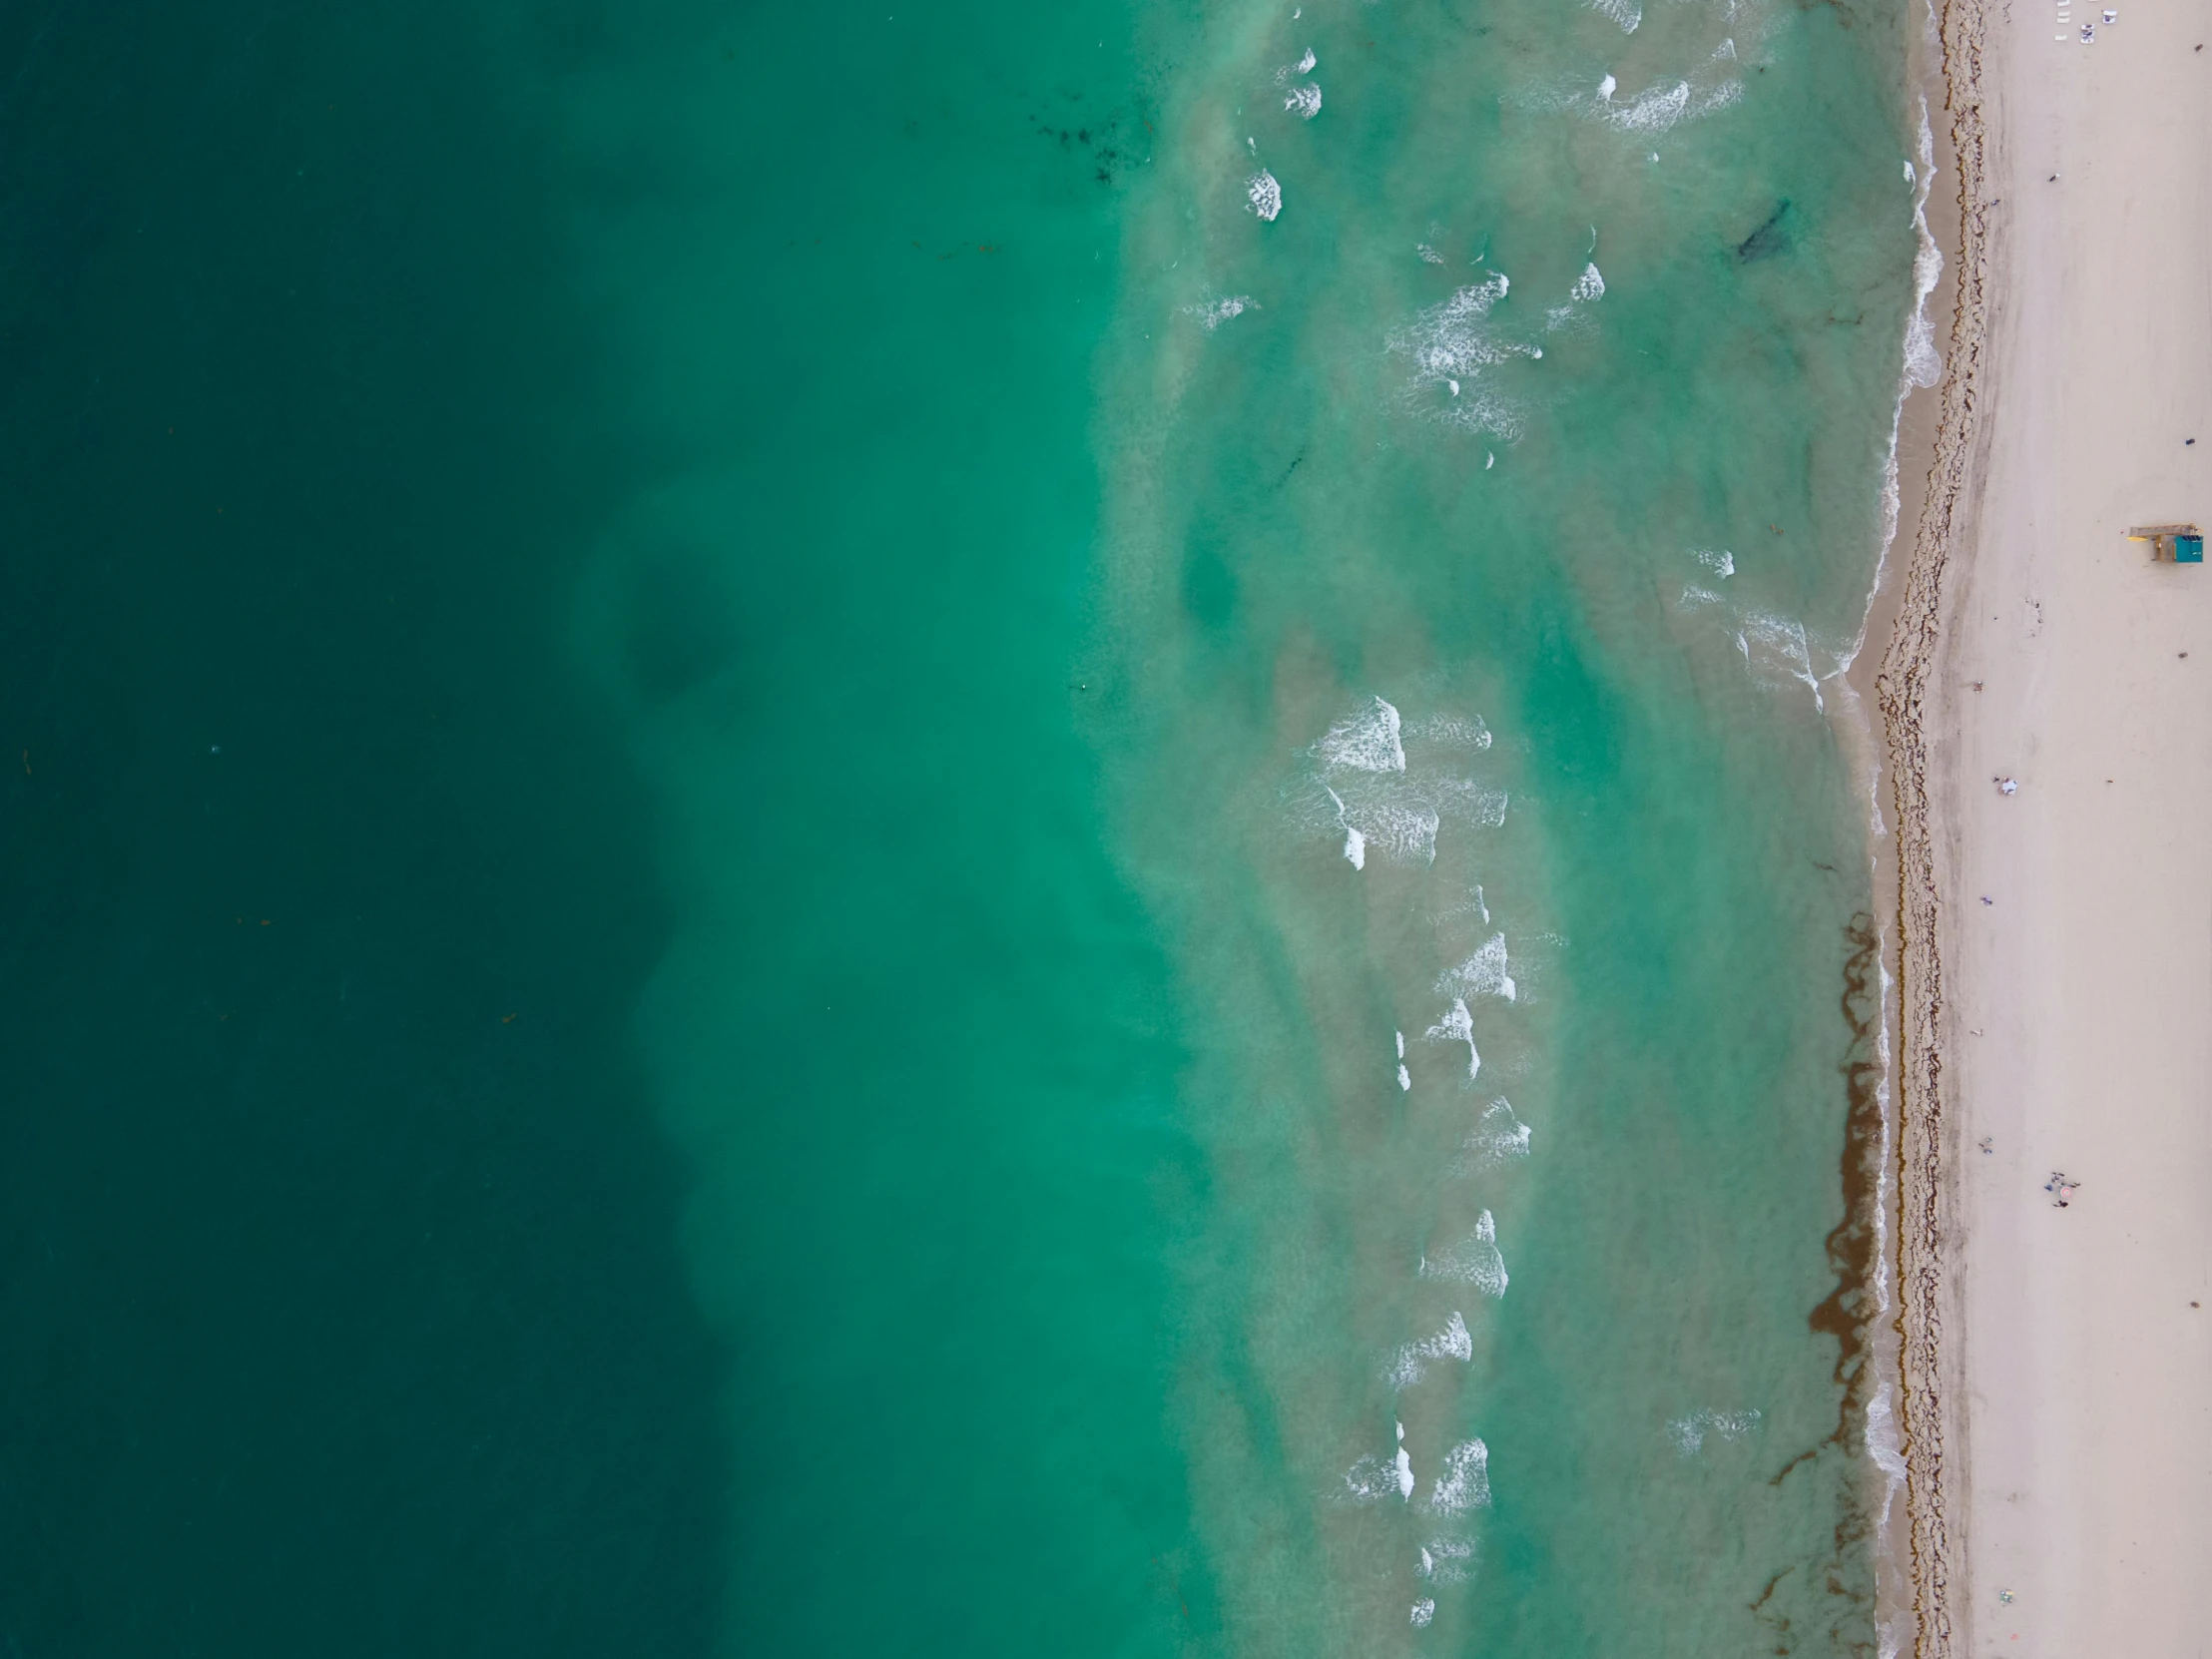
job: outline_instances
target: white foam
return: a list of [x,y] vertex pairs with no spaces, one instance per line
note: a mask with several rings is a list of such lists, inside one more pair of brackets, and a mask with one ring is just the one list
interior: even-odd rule
[[1725,549],[1712,550],[1696,550],[1694,554],[1698,562],[1715,571],[1722,580],[1734,575],[1735,564],[1732,552]]
[[1394,1032],[1396,1054],[1398,1059],[1402,1060],[1405,1055],[1405,1043],[1402,1029]]
[[1335,785],[1309,779],[1315,809],[1298,815],[1315,828],[1326,827],[1343,837],[1345,857],[1361,868],[1371,851],[1399,864],[1426,864],[1434,861],[1438,834],[1446,816],[1473,823],[1496,822],[1497,803],[1483,800],[1469,801],[1453,791],[1437,789],[1432,780],[1412,785],[1394,776],[1378,776],[1338,772]]
[[1423,263],[1434,266],[1440,266],[1445,263],[1443,255],[1432,247],[1426,244],[1416,245],[1415,252]]
[[1365,809],[1369,838],[1386,857],[1399,862],[1432,862],[1435,855],[1435,840],[1441,822],[1438,814],[1428,807],[1391,804],[1376,804]]
[[1882,1472],[1884,1480],[1884,1499],[1878,1534],[1888,1534],[1896,1500],[1906,1481],[1908,1473],[1890,1382],[1884,1379],[1867,1404],[1864,1440],[1869,1457]]
[[[1496,829],[1504,823],[1510,804],[1508,795],[1476,780],[1436,769],[1436,749],[1451,745],[1479,749],[1487,746],[1490,737],[1479,721],[1431,720],[1404,734],[1397,709],[1380,697],[1370,697],[1366,707],[1337,721],[1308,753],[1317,765],[1287,793],[1307,796],[1296,812],[1310,829],[1331,828],[1343,836],[1345,857],[1362,869],[1371,850],[1396,863],[1433,863],[1442,825],[1451,823]],[[1429,745],[1417,770],[1403,747],[1406,735]]]
[[1642,9],[1631,0],[1587,0],[1591,7],[1617,24],[1625,33],[1633,34],[1642,20]]
[[1667,131],[1691,111],[1692,88],[1686,80],[1647,89],[1625,104],[1615,103],[1611,91],[1617,84],[1609,74],[1599,94],[1600,113],[1609,125],[1623,132],[1654,133]]
[[1423,1256],[1417,1271],[1420,1279],[1466,1283],[1493,1299],[1502,1298],[1509,1284],[1501,1253],[1496,1246],[1494,1221],[1488,1210],[1480,1212],[1474,1234],[1435,1258]]
[[[1884,468],[1881,498],[1883,524],[1877,562],[1857,636],[1838,661],[1834,676],[1847,675],[1862,650],[1875,599],[1881,591],[1889,555],[1897,536],[1901,511],[1899,448],[1904,404],[1914,391],[1939,384],[1943,369],[1927,303],[1941,274],[1943,259],[1927,223],[1926,206],[1934,182],[1935,166],[1932,128],[1925,94],[1920,99],[1917,168],[1911,160],[1904,164],[1905,181],[1914,189],[1913,221],[1917,238],[1914,274],[1916,297],[1903,340],[1901,373],[1893,409],[1893,422]],[[1874,810],[1876,832],[1881,832],[1879,803]]]
[[1351,825],[1348,810],[1341,796],[1333,789],[1324,784],[1323,789],[1335,807],[1338,825],[1345,832],[1344,855],[1357,869],[1365,869],[1366,836]]
[[1248,209],[1265,222],[1273,222],[1279,217],[1282,207],[1282,188],[1271,172],[1263,168],[1247,181]]
[[[1509,443],[1518,441],[1525,433],[1525,423],[1517,405],[1500,396],[1486,393],[1475,397],[1455,400],[1448,408],[1433,417],[1441,424],[1472,434],[1489,436]],[[1492,453],[1484,468],[1495,464]]]
[[1460,1313],[1453,1311],[1443,1330],[1426,1339],[1403,1345],[1394,1354],[1384,1374],[1393,1388],[1402,1390],[1422,1381],[1430,1363],[1446,1360],[1470,1363],[1473,1355],[1471,1336]]
[[1528,1156],[1532,1133],[1530,1126],[1520,1123],[1505,1097],[1497,1097],[1486,1107],[1473,1133],[1463,1144],[1463,1149],[1474,1155],[1473,1161],[1476,1167],[1485,1167]]
[[1206,332],[1211,333],[1223,323],[1247,311],[1261,308],[1260,303],[1248,294],[1210,297],[1182,307],[1183,314],[1195,317]]
[[[1684,586],[1679,603],[1686,609],[1718,609],[1728,614],[1728,625],[1736,648],[1753,682],[1769,692],[1800,684],[1812,693],[1817,711],[1825,713],[1823,677],[1816,672],[1811,653],[1814,642],[1801,621],[1774,613],[1733,606],[1726,596],[1694,583]],[[1733,555],[1725,550],[1705,550],[1694,555],[1723,579],[1735,573]],[[1859,648],[1856,642],[1840,660],[1845,668]]]
[[1436,1604],[1432,1598],[1421,1598],[1412,1602],[1410,1609],[1410,1623],[1415,1628],[1424,1628],[1432,1622]]
[[1808,634],[1800,621],[1768,613],[1746,612],[1740,616],[1736,642],[1756,682],[1772,690],[1793,681],[1811,689],[1818,710],[1826,711],[1818,677],[1813,672]]
[[[1891,999],[1895,982],[1888,966],[1886,926],[1877,953],[1879,985],[1876,1052],[1878,1067],[1876,1091],[1882,1134],[1875,1167],[1882,1171],[1873,1203],[1874,1260],[1877,1264],[1873,1285],[1875,1311],[1869,1329],[1883,1325],[1894,1310],[1890,1211],[1897,1175],[1894,1147],[1895,1112],[1891,1084],[1893,1057],[1889,1033]],[[1865,1433],[1869,1456],[1885,1474],[1885,1494],[1879,1536],[1888,1536],[1893,1507],[1906,1479],[1906,1465],[1889,1381],[1880,1382],[1868,1404]]]
[[1502,932],[1494,935],[1460,964],[1439,977],[1435,986],[1437,993],[1460,996],[1495,995],[1509,1002],[1517,999],[1517,988],[1508,970],[1508,956]]
[[1913,387],[1932,388],[1940,382],[1944,367],[1936,343],[1927,304],[1940,276],[1944,261],[1927,222],[1926,207],[1934,172],[1932,133],[1924,97],[1922,102],[1920,148],[1927,180],[1916,187],[1914,222],[1918,243],[1914,266],[1915,306],[1908,323],[1904,352],[1906,382]]
[[1358,1459],[1344,1477],[1348,1489],[1355,1501],[1370,1502],[1385,1497],[1397,1490],[1398,1484],[1394,1465],[1373,1455],[1366,1455]]
[[1438,811],[1456,820],[1493,829],[1503,827],[1511,801],[1507,794],[1466,778],[1445,777],[1424,782],[1422,786]]
[[1469,1438],[1453,1445],[1442,1457],[1441,1466],[1423,1506],[1428,1512],[1441,1516],[1459,1515],[1471,1508],[1486,1507],[1492,1502],[1487,1470],[1487,1448],[1480,1438]]
[[1523,427],[1517,410],[1501,397],[1474,385],[1483,369],[1516,359],[1540,358],[1541,346],[1511,338],[1486,321],[1511,286],[1503,273],[1491,273],[1483,281],[1459,287],[1445,300],[1419,311],[1410,325],[1393,331],[1385,341],[1390,352],[1410,358],[1413,367],[1407,396],[1456,386],[1447,405],[1422,409],[1429,417],[1464,430],[1489,433],[1510,440],[1518,437]]
[[1695,1455],[1701,1450],[1707,1437],[1715,1435],[1728,1442],[1741,1440],[1758,1426],[1763,1416],[1759,1410],[1747,1409],[1731,1412],[1702,1409],[1668,1423],[1666,1431],[1684,1457]]
[[1285,109],[1300,116],[1304,120],[1311,121],[1320,112],[1323,102],[1323,94],[1318,84],[1306,83],[1290,89],[1285,98]]
[[1714,113],[1732,107],[1741,101],[1744,95],[1744,87],[1740,81],[1731,81],[1711,90],[1700,97],[1694,113],[1700,116]]
[[1629,98],[1621,98],[1618,78],[1608,72],[1592,87],[1570,83],[1533,88],[1517,95],[1516,101],[1534,109],[1575,113],[1626,134],[1649,135],[1665,132],[1684,120],[1700,118],[1732,106],[1743,97],[1743,85],[1736,72],[1739,57],[1732,39],[1726,39],[1692,75],[1658,82]]
[[1326,768],[1347,768],[1367,773],[1405,772],[1405,759],[1400,740],[1400,719],[1398,710],[1381,697],[1373,697],[1366,708],[1335,723],[1317,747]]
[[1430,715],[1405,729],[1405,735],[1420,742],[1482,750],[1490,749],[1493,741],[1492,735],[1482,720],[1475,716],[1462,717],[1443,715]]
[[1456,1537],[1440,1536],[1431,1539],[1421,1550],[1423,1576],[1436,1583],[1461,1583],[1467,1581],[1474,1553],[1474,1546],[1471,1540]]
[[1401,1062],[1396,1069],[1396,1078],[1401,1091],[1410,1091],[1410,1078],[1408,1068]]
[[1401,1421],[1394,1425],[1397,1443],[1394,1458],[1395,1481],[1401,1499],[1410,1501],[1416,1483],[1408,1454],[1403,1444],[1404,1429]]
[[1310,47],[1304,51],[1297,63],[1280,67],[1275,73],[1274,79],[1277,86],[1284,86],[1299,77],[1311,74],[1318,64],[1318,57]]
[[1891,1482],[1902,1481],[1908,1472],[1892,1400],[1890,1384],[1886,1379],[1879,1384],[1866,1409],[1865,1444],[1869,1456]]
[[1463,998],[1455,998],[1437,1023],[1427,1028],[1423,1036],[1432,1041],[1465,1043],[1469,1053],[1468,1075],[1471,1080],[1479,1074],[1480,1059],[1473,1036],[1471,1014]]
[[1416,329],[1393,339],[1392,345],[1411,353],[1420,369],[1436,380],[1451,372],[1470,377],[1476,369],[1527,351],[1495,343],[1477,327],[1509,293],[1510,281],[1504,273],[1492,273],[1479,283],[1461,285],[1448,298],[1418,313]]

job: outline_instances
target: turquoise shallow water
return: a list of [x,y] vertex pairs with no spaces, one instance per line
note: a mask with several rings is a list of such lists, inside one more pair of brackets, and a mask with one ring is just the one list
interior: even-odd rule
[[10,1028],[0,1623],[17,1653],[262,1652],[1871,1653],[1870,1469],[1851,1354],[1846,1067],[1864,1058],[1865,804],[1832,716],[1873,566],[1913,248],[1901,13],[1730,5],[897,6],[771,13],[656,1],[295,15],[244,4],[178,21],[61,7],[8,24],[1,233],[14,538],[7,701],[25,757],[8,807]]
[[[1191,1270],[1203,1315],[1183,1406],[1202,1427],[1192,1466],[1202,1528],[1235,1541],[1237,1620],[1257,1649],[1448,1642],[1479,1652],[1862,1650],[1873,1643],[1858,1404],[1839,1397],[1836,1320],[1807,1318],[1856,1266],[1842,1223],[1846,1077],[1872,1008],[1845,983],[1869,896],[1851,771],[1828,724],[1870,576],[1912,207],[1885,60],[1835,14],[1655,8],[1632,34],[1599,13],[1252,16],[1164,118],[1181,141],[1134,228],[1112,415],[1111,656],[1130,688],[1115,717],[1135,862],[1178,944],[1200,1051],[1187,1099],[1225,1180]],[[1271,63],[1329,94],[1314,120],[1259,92]]]

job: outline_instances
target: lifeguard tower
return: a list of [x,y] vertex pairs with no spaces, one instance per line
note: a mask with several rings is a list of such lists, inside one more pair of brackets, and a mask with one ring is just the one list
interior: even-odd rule
[[2131,528],[2127,533],[2130,539],[2152,541],[2154,560],[2162,562],[2200,564],[2204,562],[2204,533],[2196,524],[2166,524]]

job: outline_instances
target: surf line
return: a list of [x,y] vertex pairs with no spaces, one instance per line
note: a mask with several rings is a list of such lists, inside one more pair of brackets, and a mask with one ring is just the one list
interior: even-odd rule
[[1981,81],[1981,59],[1987,24],[1986,0],[1945,0],[1939,9],[1939,40],[1960,206],[1956,301],[1938,400],[1934,452],[1892,640],[1876,685],[1889,747],[1898,826],[1900,1032],[1899,1077],[1899,1160],[1900,1407],[1904,1444],[1915,1659],[1951,1659],[1951,1545],[1944,1504],[1943,1274],[1942,967],[1936,934],[1940,917],[1928,781],[1930,746],[1927,728],[1929,683],[1941,648],[1941,591],[1966,496],[1979,481],[1973,468],[1991,279],[1988,130]]

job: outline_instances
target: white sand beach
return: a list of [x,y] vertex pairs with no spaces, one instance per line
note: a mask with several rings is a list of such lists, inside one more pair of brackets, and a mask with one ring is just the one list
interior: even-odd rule
[[[2129,526],[2212,516],[2212,2],[2118,0],[2117,9],[2019,0],[1987,9],[1979,79],[1985,103],[1986,327],[1925,698],[1926,789],[1940,962],[1934,1090],[1913,1033],[1912,997],[1930,976],[1907,959],[1906,1111],[1936,1102],[1940,1178],[1933,1183],[1940,1285],[1919,1316],[1938,1319],[1941,1468],[1918,1467],[1916,1504],[1939,1503],[1940,1586],[1943,1619],[1923,1624],[1922,1654],[2180,1656],[2212,1651],[2212,566],[2157,564]],[[1909,1280],[1914,1248],[1910,1127],[1905,1224]],[[2061,1209],[2049,1187],[2058,1173],[2077,1184]]]

